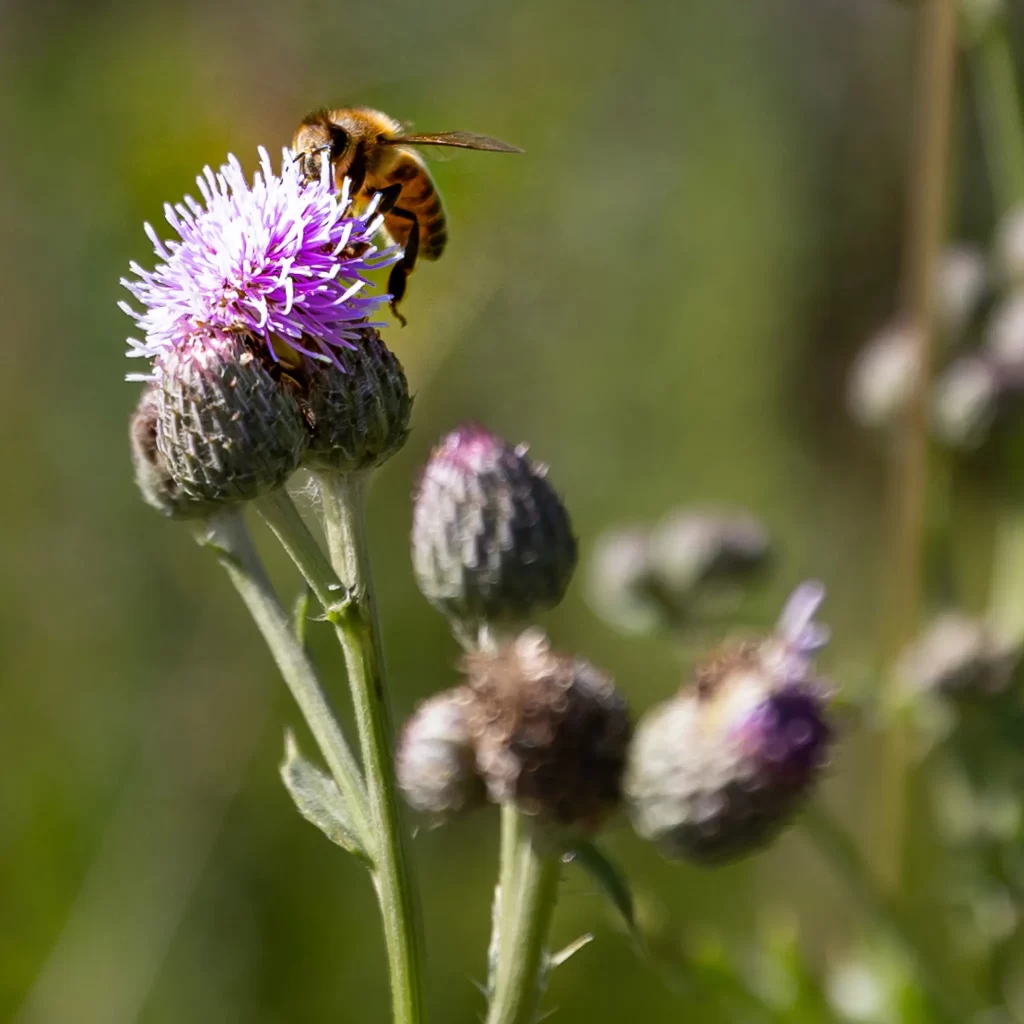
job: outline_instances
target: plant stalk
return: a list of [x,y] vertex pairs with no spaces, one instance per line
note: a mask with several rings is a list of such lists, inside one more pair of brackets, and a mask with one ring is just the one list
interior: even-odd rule
[[419,908],[410,872],[396,784],[392,743],[392,725],[384,674],[384,664],[379,624],[368,557],[365,514],[365,488],[368,477],[361,474],[323,474],[319,479],[331,564],[348,590],[346,603],[329,616],[339,630],[351,689],[368,793],[371,821],[377,839],[374,876],[382,912],[391,979],[395,1024],[417,1024],[424,1019],[424,1009]]
[[[893,455],[890,484],[892,523],[890,558],[891,580],[884,644],[885,661],[890,664],[916,634],[920,620],[924,569],[929,466],[931,399],[936,332],[935,279],[945,232],[956,61],[957,0],[926,0],[923,4],[916,104],[917,137],[910,183],[908,241],[904,280],[904,316],[917,344],[918,374],[912,400]],[[897,886],[902,875],[910,756],[907,724],[898,721],[892,725],[882,757],[879,858],[883,881],[891,888]]]
[[485,1024],[534,1024],[545,968],[546,942],[556,900],[562,860],[556,851],[540,849],[534,831],[527,822],[523,822],[518,811],[508,812],[518,820],[503,826],[501,878],[512,886],[508,894],[503,891],[500,917],[502,929],[495,987]]
[[213,550],[252,616],[314,737],[342,795],[351,810],[354,822],[368,851],[374,851],[367,791],[357,762],[344,736],[318,679],[311,661],[296,637],[288,616],[281,605],[254,546],[240,509],[219,514],[199,531],[197,538],[200,544]]

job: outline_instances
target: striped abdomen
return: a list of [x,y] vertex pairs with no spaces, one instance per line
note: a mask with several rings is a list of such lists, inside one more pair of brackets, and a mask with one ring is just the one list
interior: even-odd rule
[[442,255],[447,242],[447,226],[443,204],[424,162],[415,152],[401,147],[395,153],[395,161],[380,181],[373,182],[373,189],[367,182],[367,191],[375,191],[392,184],[402,184],[401,192],[394,205],[395,212],[385,215],[385,226],[394,241],[403,247],[407,245],[411,230],[410,218],[402,216],[401,210],[414,216],[419,228],[418,257],[428,260],[436,260]]

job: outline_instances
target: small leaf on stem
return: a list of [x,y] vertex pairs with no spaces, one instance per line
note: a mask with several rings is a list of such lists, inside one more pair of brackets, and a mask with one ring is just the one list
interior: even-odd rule
[[300,814],[333,842],[370,864],[371,859],[359,837],[347,805],[335,782],[302,755],[291,732],[287,730],[285,738],[285,758],[280,769],[282,779]]

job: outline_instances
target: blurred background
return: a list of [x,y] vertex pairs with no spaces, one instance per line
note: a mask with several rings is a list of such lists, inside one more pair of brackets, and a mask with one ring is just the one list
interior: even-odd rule
[[[431,164],[450,213],[450,249],[440,264],[420,264],[404,307],[410,326],[386,330],[417,394],[411,441],[378,475],[371,498],[372,541],[397,717],[454,679],[457,646],[414,586],[406,546],[415,473],[439,435],[469,417],[531,447],[568,503],[586,560],[600,531],[690,502],[747,506],[765,521],[779,544],[775,569],[747,611],[751,625],[769,624],[794,583],[813,575],[829,585],[830,675],[870,682],[884,573],[883,449],[852,426],[844,408],[845,376],[860,343],[893,312],[899,291],[915,46],[914,7],[884,0],[710,0],[488,4],[443,1],[126,3],[8,0],[0,6],[0,300],[0,437],[7,467],[0,527],[0,1019],[29,1024],[384,1022],[388,1003],[377,908],[365,872],[298,817],[277,777],[284,728],[300,724],[261,640],[213,559],[141,503],[131,478],[126,427],[139,387],[125,382],[121,277],[132,259],[153,265],[142,221],[160,222],[162,204],[194,189],[194,174],[233,151],[251,171],[259,143],[276,150],[310,107],[354,103],[376,106],[424,131],[467,128],[521,144],[524,157],[443,153]],[[810,963],[824,972],[860,947],[865,928],[855,903],[797,831],[757,857],[715,871],[671,864],[622,827],[606,843],[627,868],[644,924],[668,952],[722,944],[747,958],[760,931],[794,931]],[[498,821],[487,811],[415,837],[416,868],[424,891],[433,1020],[472,1021],[480,1014]],[[598,940],[553,975],[549,1000],[564,1021],[685,1020],[687,1001],[644,962],[589,878],[569,868],[555,923],[557,941],[593,930]],[[619,635],[594,616],[580,581],[545,623],[558,645],[608,667],[638,714],[677,688],[688,658],[663,637]],[[973,113],[965,102],[956,119],[955,237],[986,240],[995,218]],[[825,794],[838,814],[869,844],[877,795],[872,739],[846,737]],[[931,942],[944,942],[933,895],[946,867],[924,813],[914,814],[908,902]],[[980,540],[964,564],[968,586],[983,587],[989,474],[977,467],[964,511]],[[313,629],[312,647],[338,695],[345,688],[329,637]],[[284,595],[299,591],[289,565],[265,546]],[[1024,11],[1011,10],[1019,41]]]

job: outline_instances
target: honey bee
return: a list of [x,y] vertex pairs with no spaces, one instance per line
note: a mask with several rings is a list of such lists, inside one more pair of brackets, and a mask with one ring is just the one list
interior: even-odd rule
[[419,258],[437,261],[447,244],[447,223],[443,205],[425,161],[411,146],[431,145],[510,153],[523,152],[519,148],[494,138],[467,132],[448,132],[425,134],[404,134],[402,124],[383,113],[366,107],[316,110],[304,118],[294,136],[292,147],[306,181],[320,179],[323,158],[328,157],[338,189],[346,176],[351,180],[351,195],[363,206],[376,192],[381,194],[379,209],[384,216],[384,228],[393,241],[404,248],[403,258],[392,268],[388,284],[392,310],[404,326],[405,320],[395,307],[406,293],[406,280]]

